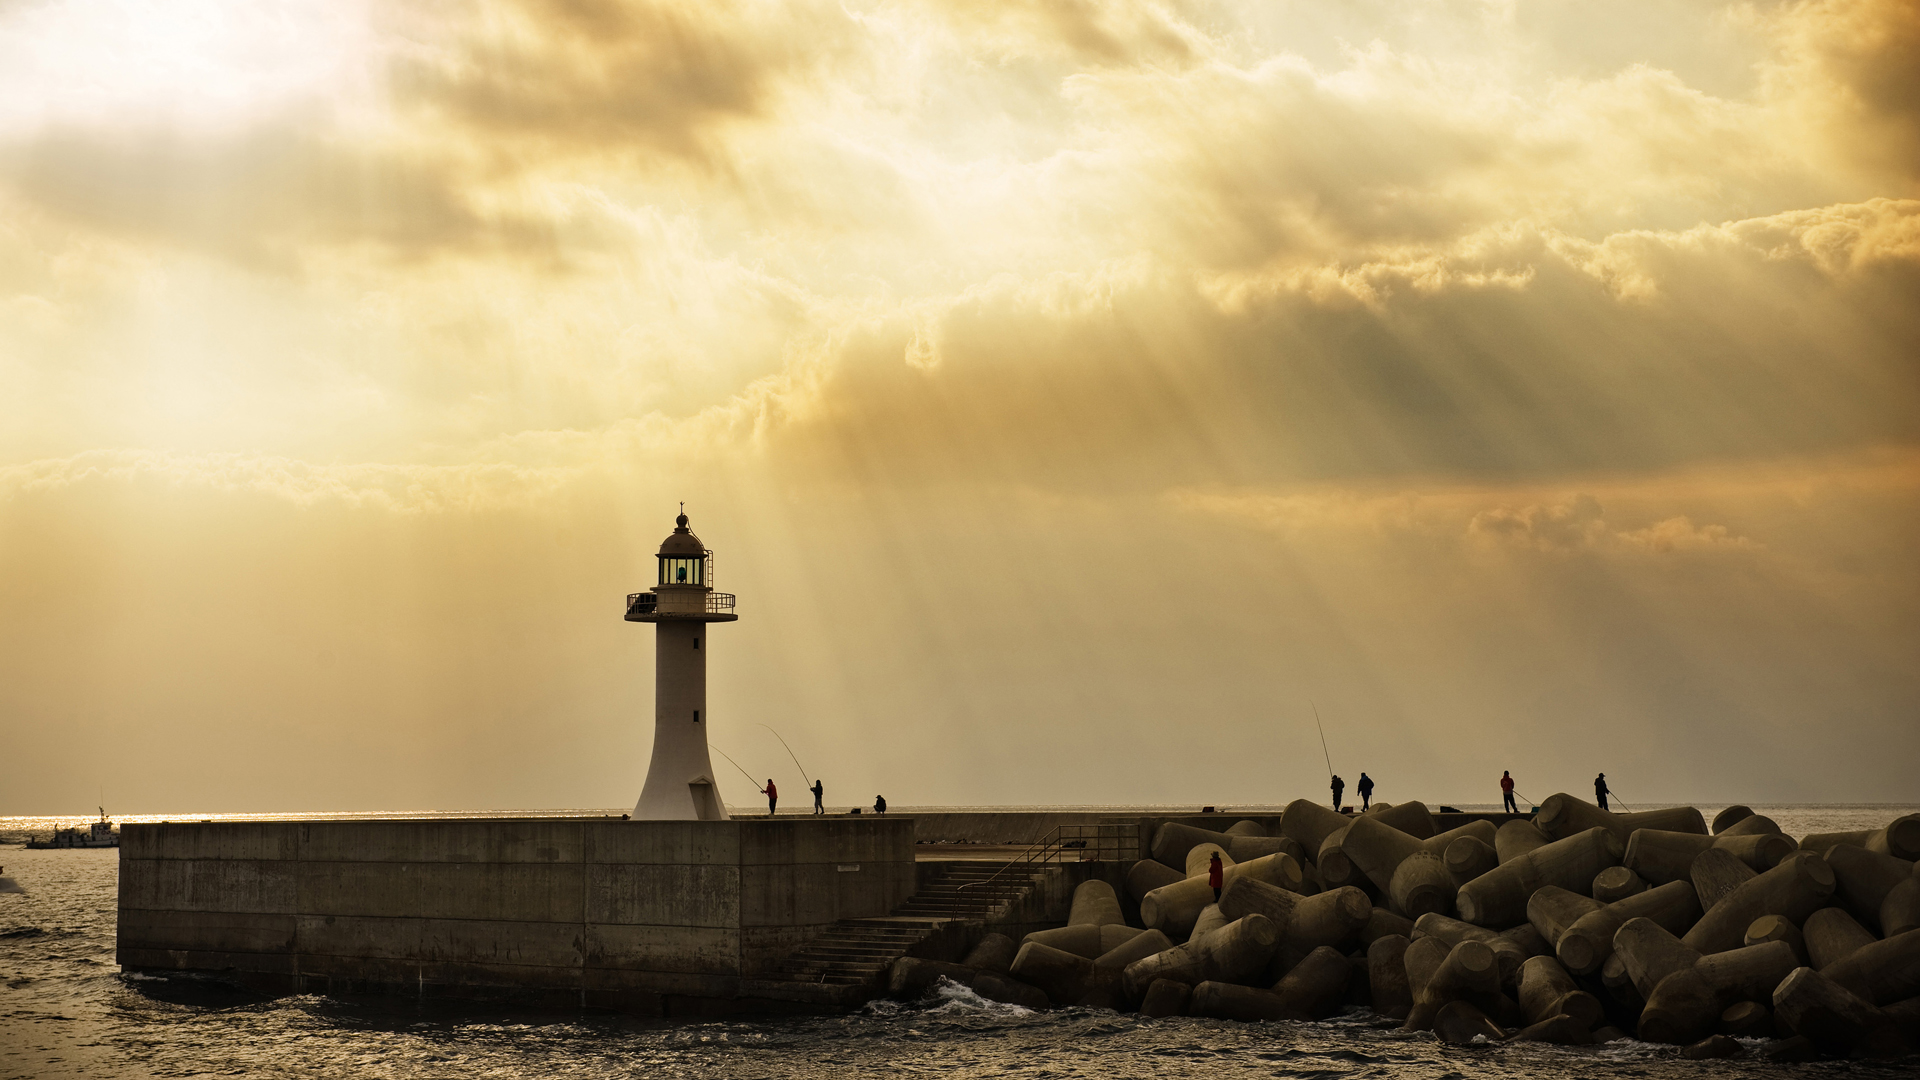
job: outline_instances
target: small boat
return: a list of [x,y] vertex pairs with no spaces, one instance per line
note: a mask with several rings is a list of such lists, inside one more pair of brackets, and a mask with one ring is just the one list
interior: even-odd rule
[[92,823],[84,829],[78,827],[57,829],[49,839],[30,838],[25,846],[30,849],[117,848],[120,844],[120,836],[102,807],[100,820]]

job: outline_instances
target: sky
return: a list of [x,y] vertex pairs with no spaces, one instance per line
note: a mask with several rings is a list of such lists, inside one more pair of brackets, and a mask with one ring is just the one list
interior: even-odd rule
[[[700,4],[567,0],[0,0],[0,814],[486,809],[631,806],[652,746],[652,629],[620,618],[683,501],[741,615],[710,638],[710,739],[746,771],[803,787],[776,730],[835,804],[1271,804],[1324,795],[1330,764],[1386,801],[1495,802],[1502,769],[1535,802],[1606,773],[1620,801],[1920,802],[1920,22],[1907,0],[1139,0],[722,0]],[[723,797],[754,806],[746,775],[716,756]]]

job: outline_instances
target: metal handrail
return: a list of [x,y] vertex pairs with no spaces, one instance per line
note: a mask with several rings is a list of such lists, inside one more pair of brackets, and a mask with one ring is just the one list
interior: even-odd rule
[[[968,882],[957,886],[956,891],[961,891],[967,888],[988,885],[998,880],[1002,874],[1017,865],[1025,866],[1037,860],[1044,864],[1046,860],[1046,849],[1057,845],[1061,830],[1058,826],[1029,845],[1019,856],[1009,861],[987,878],[977,882]],[[1032,854],[1035,848],[1040,848],[1042,853],[1038,856]]]
[[[1043,865],[1061,856],[1068,847],[1069,840],[1077,841],[1077,849],[1086,851],[1088,838],[1093,840],[1096,857],[1105,853],[1100,830],[1125,828],[1134,830],[1134,842],[1138,842],[1138,826],[1118,823],[1100,824],[1073,823],[1056,827],[1029,845],[1019,856],[1009,861],[988,878],[959,885],[956,890],[993,884],[1004,874],[1017,867],[1024,868],[1036,863]],[[1114,852],[1117,856],[1120,849],[1116,846]],[[1069,832],[1074,834],[1070,839]]]
[[[659,595],[650,590],[627,595],[627,613],[632,614],[645,614],[658,612]],[[704,612],[708,614],[733,614],[737,598],[732,593],[709,592],[705,597]]]

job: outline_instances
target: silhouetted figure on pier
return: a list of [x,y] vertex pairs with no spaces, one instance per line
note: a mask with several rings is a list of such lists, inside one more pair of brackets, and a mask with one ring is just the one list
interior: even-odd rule
[[1332,805],[1337,812],[1341,809],[1345,784],[1343,780],[1336,774],[1331,778]]
[[1374,784],[1370,777],[1363,771],[1356,786],[1356,790],[1363,800],[1363,812],[1370,808],[1370,799],[1374,788]]
[[824,790],[822,781],[816,779],[810,789],[813,795],[814,805],[814,815],[824,814],[823,799]]
[[1596,804],[1603,810],[1609,810],[1608,797],[1611,793],[1605,779],[1605,773],[1600,773],[1594,782],[1595,786]]
[[1515,797],[1515,784],[1508,771],[1503,770],[1503,775],[1500,781],[1500,786],[1503,793],[1503,806],[1506,811],[1512,813],[1518,813]]
[[876,796],[873,809],[876,814],[885,814],[887,809],[887,804],[884,796]]
[[1220,901],[1224,880],[1224,868],[1220,855],[1216,850],[1210,857],[1208,876],[1209,887],[1213,890],[1216,904]]
[[777,788],[772,778],[769,778],[765,788],[761,789],[761,793],[767,795],[769,802],[769,817],[773,816],[777,805]]

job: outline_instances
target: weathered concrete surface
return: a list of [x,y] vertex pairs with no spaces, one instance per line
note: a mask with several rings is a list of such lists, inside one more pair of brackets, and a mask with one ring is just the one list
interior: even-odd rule
[[517,997],[643,1012],[705,1011],[715,1002],[782,1001],[774,966],[794,948],[838,919],[884,916],[913,893],[916,879],[911,818],[856,818],[649,822],[582,819],[133,824],[122,827],[117,958],[127,968],[227,970],[268,988],[296,992],[391,991],[452,996]]

